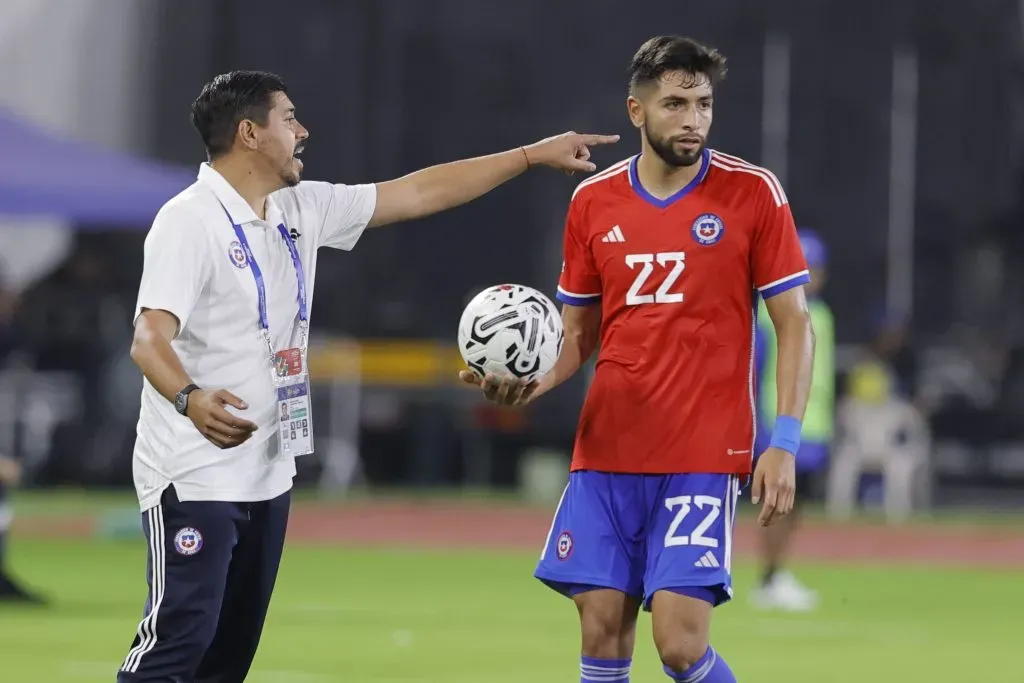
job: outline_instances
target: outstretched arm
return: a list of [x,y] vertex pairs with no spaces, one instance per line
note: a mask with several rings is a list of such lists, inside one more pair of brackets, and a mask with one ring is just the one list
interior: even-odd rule
[[378,183],[376,205],[368,227],[374,227],[423,217],[449,209],[474,200],[519,175],[531,167],[543,165],[571,172],[592,172],[597,168],[590,160],[590,146],[618,142],[619,135],[592,135],[569,132],[526,146],[495,154],[436,165],[393,180]]

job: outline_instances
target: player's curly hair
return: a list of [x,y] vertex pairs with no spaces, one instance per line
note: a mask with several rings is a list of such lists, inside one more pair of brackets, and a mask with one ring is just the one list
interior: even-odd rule
[[707,78],[711,85],[721,82],[727,74],[727,60],[719,51],[687,37],[675,36],[656,36],[643,43],[633,56],[629,69],[629,88],[631,94],[635,94],[640,86],[656,81],[665,74],[678,71],[688,76],[687,84],[691,84],[702,78]]
[[273,106],[273,94],[288,91],[282,78],[272,73],[256,71],[235,71],[219,75],[205,85],[191,107],[191,119],[206,148],[208,157],[212,160],[230,151],[240,122],[249,119],[262,126],[266,125],[269,113]]

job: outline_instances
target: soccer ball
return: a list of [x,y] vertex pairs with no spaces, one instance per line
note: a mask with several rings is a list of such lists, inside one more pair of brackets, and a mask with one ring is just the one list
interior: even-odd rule
[[550,371],[554,365],[561,350],[564,335],[561,317],[553,302],[538,290],[523,285],[504,284],[486,288],[474,297],[463,310],[458,329],[458,346],[463,359],[471,370],[482,379],[487,372],[500,377],[512,376],[528,383]]

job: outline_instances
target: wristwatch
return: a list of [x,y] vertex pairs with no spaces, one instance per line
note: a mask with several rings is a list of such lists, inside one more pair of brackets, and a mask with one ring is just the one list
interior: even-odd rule
[[189,384],[176,394],[174,401],[174,406],[178,413],[185,415],[187,410],[188,400],[188,394],[200,388],[194,384]]

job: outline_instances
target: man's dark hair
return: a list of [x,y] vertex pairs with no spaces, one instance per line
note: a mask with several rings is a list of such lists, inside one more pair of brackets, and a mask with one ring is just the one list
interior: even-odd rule
[[721,53],[690,38],[675,36],[658,36],[648,40],[637,50],[631,62],[629,71],[630,77],[629,83],[630,93],[635,95],[639,87],[656,81],[667,73],[678,71],[682,72],[688,76],[686,85],[692,85],[703,77],[713,86],[725,78],[727,71],[726,59]]
[[249,119],[260,125],[266,125],[269,113],[273,106],[273,95],[278,92],[286,93],[287,89],[283,79],[273,73],[254,71],[233,71],[218,76],[204,86],[191,107],[191,119],[206,148],[208,156],[211,160],[230,151],[240,122]]

